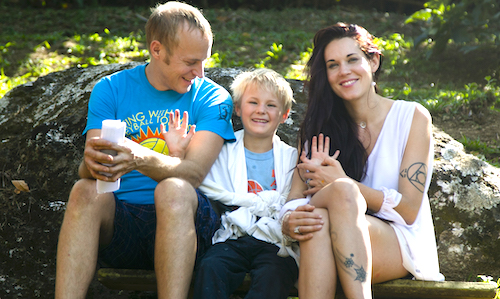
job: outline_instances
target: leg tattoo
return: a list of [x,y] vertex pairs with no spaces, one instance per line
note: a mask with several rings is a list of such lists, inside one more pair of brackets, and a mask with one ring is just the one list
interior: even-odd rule
[[342,269],[352,277],[354,277],[355,282],[356,281],[365,282],[367,274],[366,271],[362,265],[359,265],[354,262],[354,254],[351,253],[349,257],[347,256],[342,255],[339,250],[336,249],[335,252],[336,252],[336,256],[338,260],[343,261],[342,265],[343,265]]

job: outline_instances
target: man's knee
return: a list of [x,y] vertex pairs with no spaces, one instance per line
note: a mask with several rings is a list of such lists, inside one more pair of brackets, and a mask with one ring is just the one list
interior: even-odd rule
[[194,188],[185,180],[177,178],[169,178],[159,182],[155,190],[154,197],[155,204],[157,211],[166,210],[173,213],[185,211],[187,209],[196,210],[197,204],[197,194]]
[[[85,213],[90,213],[102,219],[112,218],[114,214],[115,204],[113,193],[97,194],[95,180],[85,179],[81,179],[75,183],[71,191],[66,208],[66,213],[72,213],[75,215],[82,215]],[[95,220],[98,221],[97,217]]]
[[[89,179],[81,179],[75,183],[71,191],[68,202],[68,207],[74,206],[77,207],[90,205],[88,204],[98,203],[98,195],[96,191],[96,181]],[[106,199],[110,195],[104,194],[99,198],[99,202],[105,201],[110,199]]]

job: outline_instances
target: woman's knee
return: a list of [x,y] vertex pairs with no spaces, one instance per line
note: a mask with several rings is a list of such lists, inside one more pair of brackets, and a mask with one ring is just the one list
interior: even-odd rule
[[365,214],[366,208],[366,203],[363,197],[360,192],[359,187],[350,179],[339,179],[334,182],[328,185],[325,191],[326,194],[329,194],[330,198],[327,203],[327,208],[330,210],[335,210],[337,215],[343,212],[358,211]]

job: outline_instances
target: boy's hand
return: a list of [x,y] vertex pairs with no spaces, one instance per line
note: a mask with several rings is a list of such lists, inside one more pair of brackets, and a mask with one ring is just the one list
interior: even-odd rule
[[324,160],[329,157],[330,145],[330,139],[328,136],[326,137],[321,133],[319,137],[313,136],[311,144],[311,158],[309,159],[306,157],[304,151],[301,156],[301,161],[304,163],[319,165],[323,164]]
[[169,113],[168,131],[165,130],[165,125],[163,124],[160,125],[160,129],[166,143],[169,151],[169,155],[173,157],[177,157],[183,159],[185,156],[187,148],[192,138],[195,133],[195,125],[192,125],[189,130],[189,132],[187,131],[189,120],[188,112],[184,110],[182,122],[181,123],[180,116],[180,111],[176,109],[174,115],[174,111]]

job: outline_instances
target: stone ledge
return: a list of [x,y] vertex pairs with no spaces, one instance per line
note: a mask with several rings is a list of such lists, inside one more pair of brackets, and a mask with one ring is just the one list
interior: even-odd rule
[[[437,298],[448,299],[455,298],[466,299],[487,298],[491,299],[495,297],[497,290],[497,285],[492,283],[474,282],[448,281],[441,282],[398,279],[373,286],[374,297],[379,298]],[[156,277],[154,271],[143,270],[121,269],[102,268],[98,270],[98,280],[109,289],[148,291],[156,291]],[[249,287],[250,281],[248,274],[244,282],[234,294],[245,294]],[[341,292],[336,294],[335,299],[345,299],[344,295]],[[297,291],[294,287],[289,296],[297,296]]]

